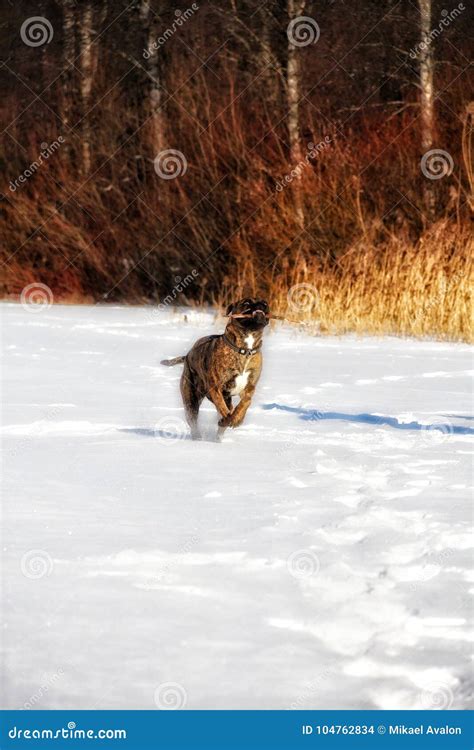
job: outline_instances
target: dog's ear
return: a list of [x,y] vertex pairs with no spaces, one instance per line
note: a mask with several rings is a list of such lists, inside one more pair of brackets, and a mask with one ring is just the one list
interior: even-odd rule
[[228,305],[225,315],[228,316],[233,312],[235,306],[234,303],[232,303]]

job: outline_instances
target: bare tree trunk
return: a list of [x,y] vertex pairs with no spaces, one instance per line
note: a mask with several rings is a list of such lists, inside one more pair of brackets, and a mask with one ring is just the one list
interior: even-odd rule
[[[288,45],[287,68],[287,93],[288,115],[288,129],[290,148],[290,157],[292,162],[297,163],[301,160],[300,126],[299,121],[299,58],[298,60],[299,50],[289,38]],[[301,15],[304,9],[305,4],[305,0],[288,0],[288,17],[290,21]]]
[[63,37],[62,64],[63,68],[62,83],[62,91],[61,114],[64,125],[68,128],[71,123],[71,114],[74,98],[74,66],[73,64],[75,56],[75,4],[74,0],[62,0],[63,20]]
[[282,75],[278,61],[272,49],[271,38],[271,26],[273,18],[271,11],[264,4],[259,8],[260,30],[260,47],[257,53],[259,69],[263,72],[261,79],[265,92],[265,101],[274,106],[278,100],[279,96],[279,82],[278,75]]
[[[420,87],[421,147],[424,154],[432,148],[434,140],[434,62],[430,38],[431,22],[432,0],[418,0],[420,11],[420,17],[421,39],[419,56],[420,76]],[[434,213],[434,196],[433,185],[430,181],[426,180],[424,192],[425,204],[428,216],[432,220]]]
[[164,132],[162,108],[162,98],[161,73],[159,64],[158,53],[159,47],[157,47],[156,42],[159,36],[159,30],[150,6],[150,0],[141,0],[139,9],[140,17],[145,35],[147,52],[147,69],[149,80],[148,86],[147,107],[147,117],[149,118],[151,138],[153,148],[155,155],[162,151],[164,146]]
[[80,85],[82,112],[82,117],[81,121],[82,129],[81,137],[82,159],[82,170],[83,174],[87,174],[90,170],[91,162],[91,138],[90,123],[88,113],[93,76],[93,54],[92,45],[93,23],[93,11],[91,2],[86,2],[82,11],[80,25],[80,63],[82,75]]
[[[300,135],[299,104],[300,95],[299,90],[300,75],[299,64],[299,50],[289,37],[287,56],[287,79],[286,83],[287,93],[287,103],[288,111],[287,122],[290,151],[290,160],[293,166],[299,163],[302,159],[302,155]],[[305,0],[287,0],[288,20],[292,21],[303,13],[305,6]],[[302,205],[300,184],[298,178],[293,184],[298,222],[302,228],[304,224],[304,215]]]
[[[49,44],[43,44],[40,48],[39,52],[41,57],[41,76],[39,86],[39,90],[42,91],[48,86],[49,78],[48,53],[47,55],[48,48]],[[46,17],[47,13],[45,0],[41,0],[38,7],[39,11],[39,15],[42,17]]]

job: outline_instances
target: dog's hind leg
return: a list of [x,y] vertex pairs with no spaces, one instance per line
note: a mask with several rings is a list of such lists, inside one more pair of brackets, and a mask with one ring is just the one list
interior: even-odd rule
[[193,440],[201,440],[201,434],[198,425],[198,417],[200,405],[203,398],[197,390],[195,381],[187,362],[185,362],[184,369],[181,378],[180,386],[185,412],[186,419],[191,431],[191,436]]

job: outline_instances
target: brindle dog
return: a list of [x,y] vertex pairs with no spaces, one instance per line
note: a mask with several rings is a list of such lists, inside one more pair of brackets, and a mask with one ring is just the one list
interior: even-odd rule
[[[224,334],[206,336],[197,341],[187,355],[168,360],[164,360],[160,363],[169,366],[184,363],[184,369],[180,383],[186,418],[191,430],[192,439],[202,439],[198,426],[198,414],[202,400],[206,397],[214,404],[220,416],[217,437],[219,441],[227,427],[237,428],[243,421],[261,373],[262,363],[262,355],[260,350],[264,328],[268,324],[270,315],[267,301],[250,298],[246,298],[228,306],[226,314],[229,318]],[[240,395],[240,402],[233,408],[232,397]]]

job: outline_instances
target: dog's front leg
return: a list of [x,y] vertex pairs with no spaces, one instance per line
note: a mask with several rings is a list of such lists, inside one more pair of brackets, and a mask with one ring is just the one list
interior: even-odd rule
[[229,408],[220,389],[218,387],[214,387],[209,390],[209,397],[214,404],[221,418],[219,425],[223,420],[227,419],[232,412]]
[[234,428],[240,426],[244,419],[251,402],[255,389],[255,385],[249,383],[243,392],[242,392],[240,401],[228,419],[228,426]]
[[217,441],[220,442],[227,427],[236,428],[243,422],[247,411],[250,405],[252,396],[256,386],[251,386],[246,388],[242,394],[240,402],[233,411],[226,417],[219,420],[218,424]]

